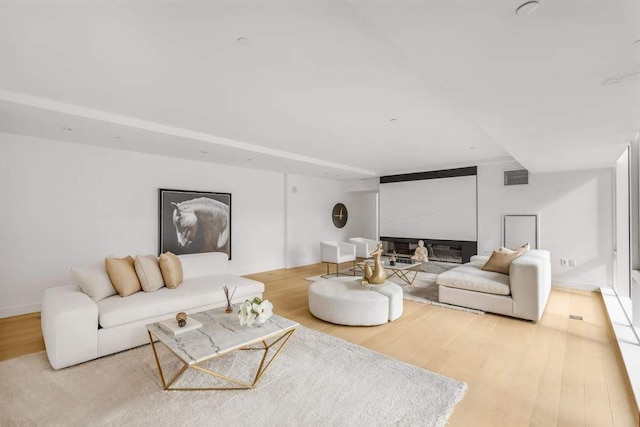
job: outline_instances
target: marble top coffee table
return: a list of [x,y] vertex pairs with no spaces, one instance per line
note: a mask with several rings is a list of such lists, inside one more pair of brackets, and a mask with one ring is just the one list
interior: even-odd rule
[[[175,336],[166,332],[156,323],[146,325],[164,390],[221,390],[254,388],[262,376],[284,347],[299,324],[295,322],[275,314],[261,326],[241,326],[237,315],[238,307],[234,307],[232,313],[225,313],[225,307],[188,315],[189,317],[201,322],[203,327]],[[252,381],[241,381],[204,367],[204,363],[236,350],[262,351],[263,354]],[[189,369],[195,369],[221,379],[234,385],[227,387],[183,387],[177,388],[171,386]],[[157,352],[155,340],[161,343],[183,363],[182,367],[167,383]],[[266,358],[272,348],[271,358]]]

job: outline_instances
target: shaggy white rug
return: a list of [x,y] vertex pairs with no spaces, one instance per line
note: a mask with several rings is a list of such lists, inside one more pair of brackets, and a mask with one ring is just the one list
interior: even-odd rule
[[[390,281],[402,287],[404,299],[437,306],[479,314],[484,314],[484,311],[439,302],[438,293],[438,286],[436,282],[437,274],[426,272],[418,272],[411,286],[395,275],[388,279]],[[340,275],[337,279],[334,274],[325,277],[320,275],[306,278],[307,281],[317,281],[325,278],[335,280],[353,280],[353,269],[340,270]],[[415,273],[408,272],[408,278],[411,279]],[[355,277],[362,276],[362,272],[357,272]]]
[[[467,384],[398,361],[345,341],[300,326],[281,353],[254,389],[233,391],[162,391],[152,349],[148,345],[58,371],[51,369],[44,352],[0,362],[0,425],[129,425],[133,426],[220,425],[261,426],[288,425],[406,425],[439,426],[445,425],[455,406],[463,398]],[[248,371],[247,361],[254,352],[236,352],[217,360],[212,367],[231,374]],[[185,382],[203,384],[211,377],[189,369],[194,375],[184,378]],[[161,363],[175,364],[175,359],[160,345]]]

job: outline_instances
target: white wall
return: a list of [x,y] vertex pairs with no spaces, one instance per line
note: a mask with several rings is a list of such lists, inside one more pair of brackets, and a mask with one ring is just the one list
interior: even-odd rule
[[357,205],[361,211],[358,212],[359,224],[359,229],[353,231],[353,236],[349,237],[362,237],[374,240],[378,240],[378,192],[357,192],[355,193],[350,193],[353,198],[358,201]]
[[0,190],[4,206],[0,212],[0,317],[38,310],[44,289],[70,283],[67,266],[100,262],[108,255],[120,256],[153,253],[158,252],[158,188],[227,192],[232,193],[232,259],[229,270],[239,274],[276,269],[284,267],[284,215],[283,174],[164,157],[18,136],[0,133]]
[[477,181],[476,176],[457,176],[444,178],[386,183],[380,185],[380,234],[383,236],[405,238],[422,238],[452,240],[467,240],[472,241],[477,239],[476,204],[476,195]]
[[[350,237],[360,236],[366,232],[367,224],[372,222],[364,218],[370,215],[376,215],[368,210],[367,197],[362,193],[353,193],[346,191],[345,186],[339,181],[290,174],[286,175],[286,233],[287,237],[286,250],[286,267],[290,268],[320,262],[320,241],[327,240],[346,240]],[[333,206],[337,203],[343,203],[347,207],[349,216],[347,223],[342,229],[336,228],[333,224],[331,216]]]
[[[71,283],[67,266],[100,263],[106,257],[158,253],[158,188],[227,192],[232,193],[232,258],[229,271],[238,275],[320,262],[319,242],[363,235],[375,224],[375,212],[371,213],[371,194],[347,192],[343,182],[241,168],[20,136],[0,133],[0,194],[5,205],[0,214],[0,318],[39,310],[43,292],[48,288]],[[349,208],[349,221],[342,230],[335,228],[331,220],[331,208],[340,201]],[[293,195],[287,181],[298,187],[298,193]]]
[[[541,248],[551,251],[553,280],[554,285],[583,288],[591,288],[603,286],[612,286],[613,274],[613,169],[600,169],[534,174],[530,174],[530,185],[503,186],[503,171],[521,168],[516,162],[478,166],[478,205],[479,225],[478,253],[489,252],[500,247],[502,235],[502,214],[540,214],[540,238]],[[560,258],[576,260],[576,268],[560,267]]]

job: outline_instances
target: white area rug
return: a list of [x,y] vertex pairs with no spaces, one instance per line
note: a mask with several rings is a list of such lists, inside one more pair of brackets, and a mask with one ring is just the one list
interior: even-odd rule
[[[51,369],[44,352],[0,362],[0,425],[58,425],[62,426],[89,425],[173,426],[180,425],[292,426],[305,425],[404,425],[443,426],[465,393],[466,384],[398,361],[345,341],[300,326],[254,390],[222,391],[162,391],[152,349],[148,345],[58,371]],[[236,352],[218,359],[212,367],[231,374],[248,371],[247,360],[254,352]],[[203,384],[210,377],[190,369],[193,375],[185,381]],[[175,359],[160,345],[161,363],[172,363]]]
[[[419,271],[412,285],[409,285],[401,279],[395,276],[392,277],[388,280],[401,286],[403,290],[403,297],[404,299],[437,306],[479,314],[484,314],[484,311],[438,302],[438,285],[436,284],[437,274],[422,272]],[[340,271],[341,275],[336,280],[354,280],[352,268]],[[320,275],[306,278],[307,281],[315,281],[322,280],[324,277]],[[325,278],[335,280],[336,276],[328,276]],[[413,277],[413,272],[408,272],[409,278]],[[356,277],[362,276],[362,273],[356,273]]]

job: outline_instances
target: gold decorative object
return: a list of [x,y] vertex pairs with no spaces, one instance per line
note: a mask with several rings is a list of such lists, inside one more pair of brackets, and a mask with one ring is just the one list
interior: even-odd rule
[[186,325],[187,319],[187,314],[184,312],[180,312],[176,315],[176,319],[178,323],[179,327],[183,327]]
[[381,261],[382,249],[383,246],[381,242],[379,242],[376,250],[370,253],[374,260],[374,268],[372,269],[370,264],[365,263],[364,268],[364,275],[361,283],[362,285],[371,284],[382,284],[387,280],[387,275],[383,265]]

